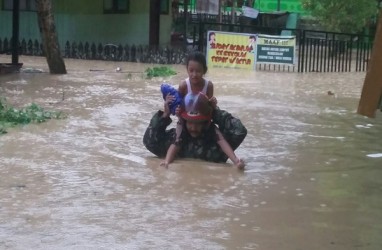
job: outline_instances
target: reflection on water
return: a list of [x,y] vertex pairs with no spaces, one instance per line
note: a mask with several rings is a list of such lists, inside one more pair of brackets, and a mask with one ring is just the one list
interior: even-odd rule
[[[68,119],[14,128],[0,138],[0,249],[268,249],[380,249],[382,228],[378,221],[382,221],[380,210],[382,205],[380,171],[382,165],[381,118],[368,119],[355,114],[364,77],[364,73],[328,74],[302,74],[210,69],[207,77],[215,83],[215,93],[221,108],[226,109],[241,119],[248,129],[248,136],[236,152],[249,163],[244,174],[227,164],[217,164],[194,160],[178,160],[167,170],[158,167],[160,161],[142,146],[142,136],[152,114],[163,105],[159,89],[163,80],[177,85],[185,76],[184,65],[174,65],[179,74],[171,78],[146,80],[141,76],[148,65],[126,63],[66,60],[68,75],[50,75],[46,73],[25,73],[1,76],[0,93],[16,106],[35,102],[48,108],[63,111],[68,114]],[[47,70],[44,59],[26,57],[21,59],[26,67]],[[115,72],[116,67],[122,67],[122,72]]]

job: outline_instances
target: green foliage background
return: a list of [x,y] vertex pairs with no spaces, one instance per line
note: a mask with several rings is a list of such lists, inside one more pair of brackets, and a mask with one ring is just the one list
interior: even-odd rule
[[177,73],[172,68],[165,66],[160,66],[162,67],[158,67],[148,68],[145,70],[146,78],[151,78],[161,76],[167,76],[176,75]]
[[359,33],[378,13],[378,0],[301,0],[303,8],[310,12],[312,16],[318,20],[320,24],[328,31],[346,33]]

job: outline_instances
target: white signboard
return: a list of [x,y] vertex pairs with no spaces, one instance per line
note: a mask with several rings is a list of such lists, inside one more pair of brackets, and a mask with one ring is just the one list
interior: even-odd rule
[[247,17],[256,19],[258,17],[259,11],[256,9],[245,6],[242,6],[243,15]]

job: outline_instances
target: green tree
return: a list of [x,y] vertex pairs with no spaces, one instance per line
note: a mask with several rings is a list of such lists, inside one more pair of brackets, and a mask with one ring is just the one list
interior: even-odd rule
[[349,33],[359,33],[364,28],[370,25],[370,21],[378,12],[378,0],[301,0],[304,9],[310,12],[311,16],[317,19],[317,20],[327,31]]

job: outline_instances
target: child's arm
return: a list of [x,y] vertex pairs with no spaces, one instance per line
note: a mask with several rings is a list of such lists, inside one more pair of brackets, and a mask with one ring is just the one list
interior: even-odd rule
[[220,147],[224,153],[225,153],[238,169],[244,169],[245,165],[245,164],[241,159],[237,157],[233,150],[219,130],[218,128],[215,129],[218,139],[217,137],[217,142]]
[[209,99],[213,97],[214,93],[214,87],[212,82],[210,81],[208,81],[207,89],[207,93],[206,94]]

